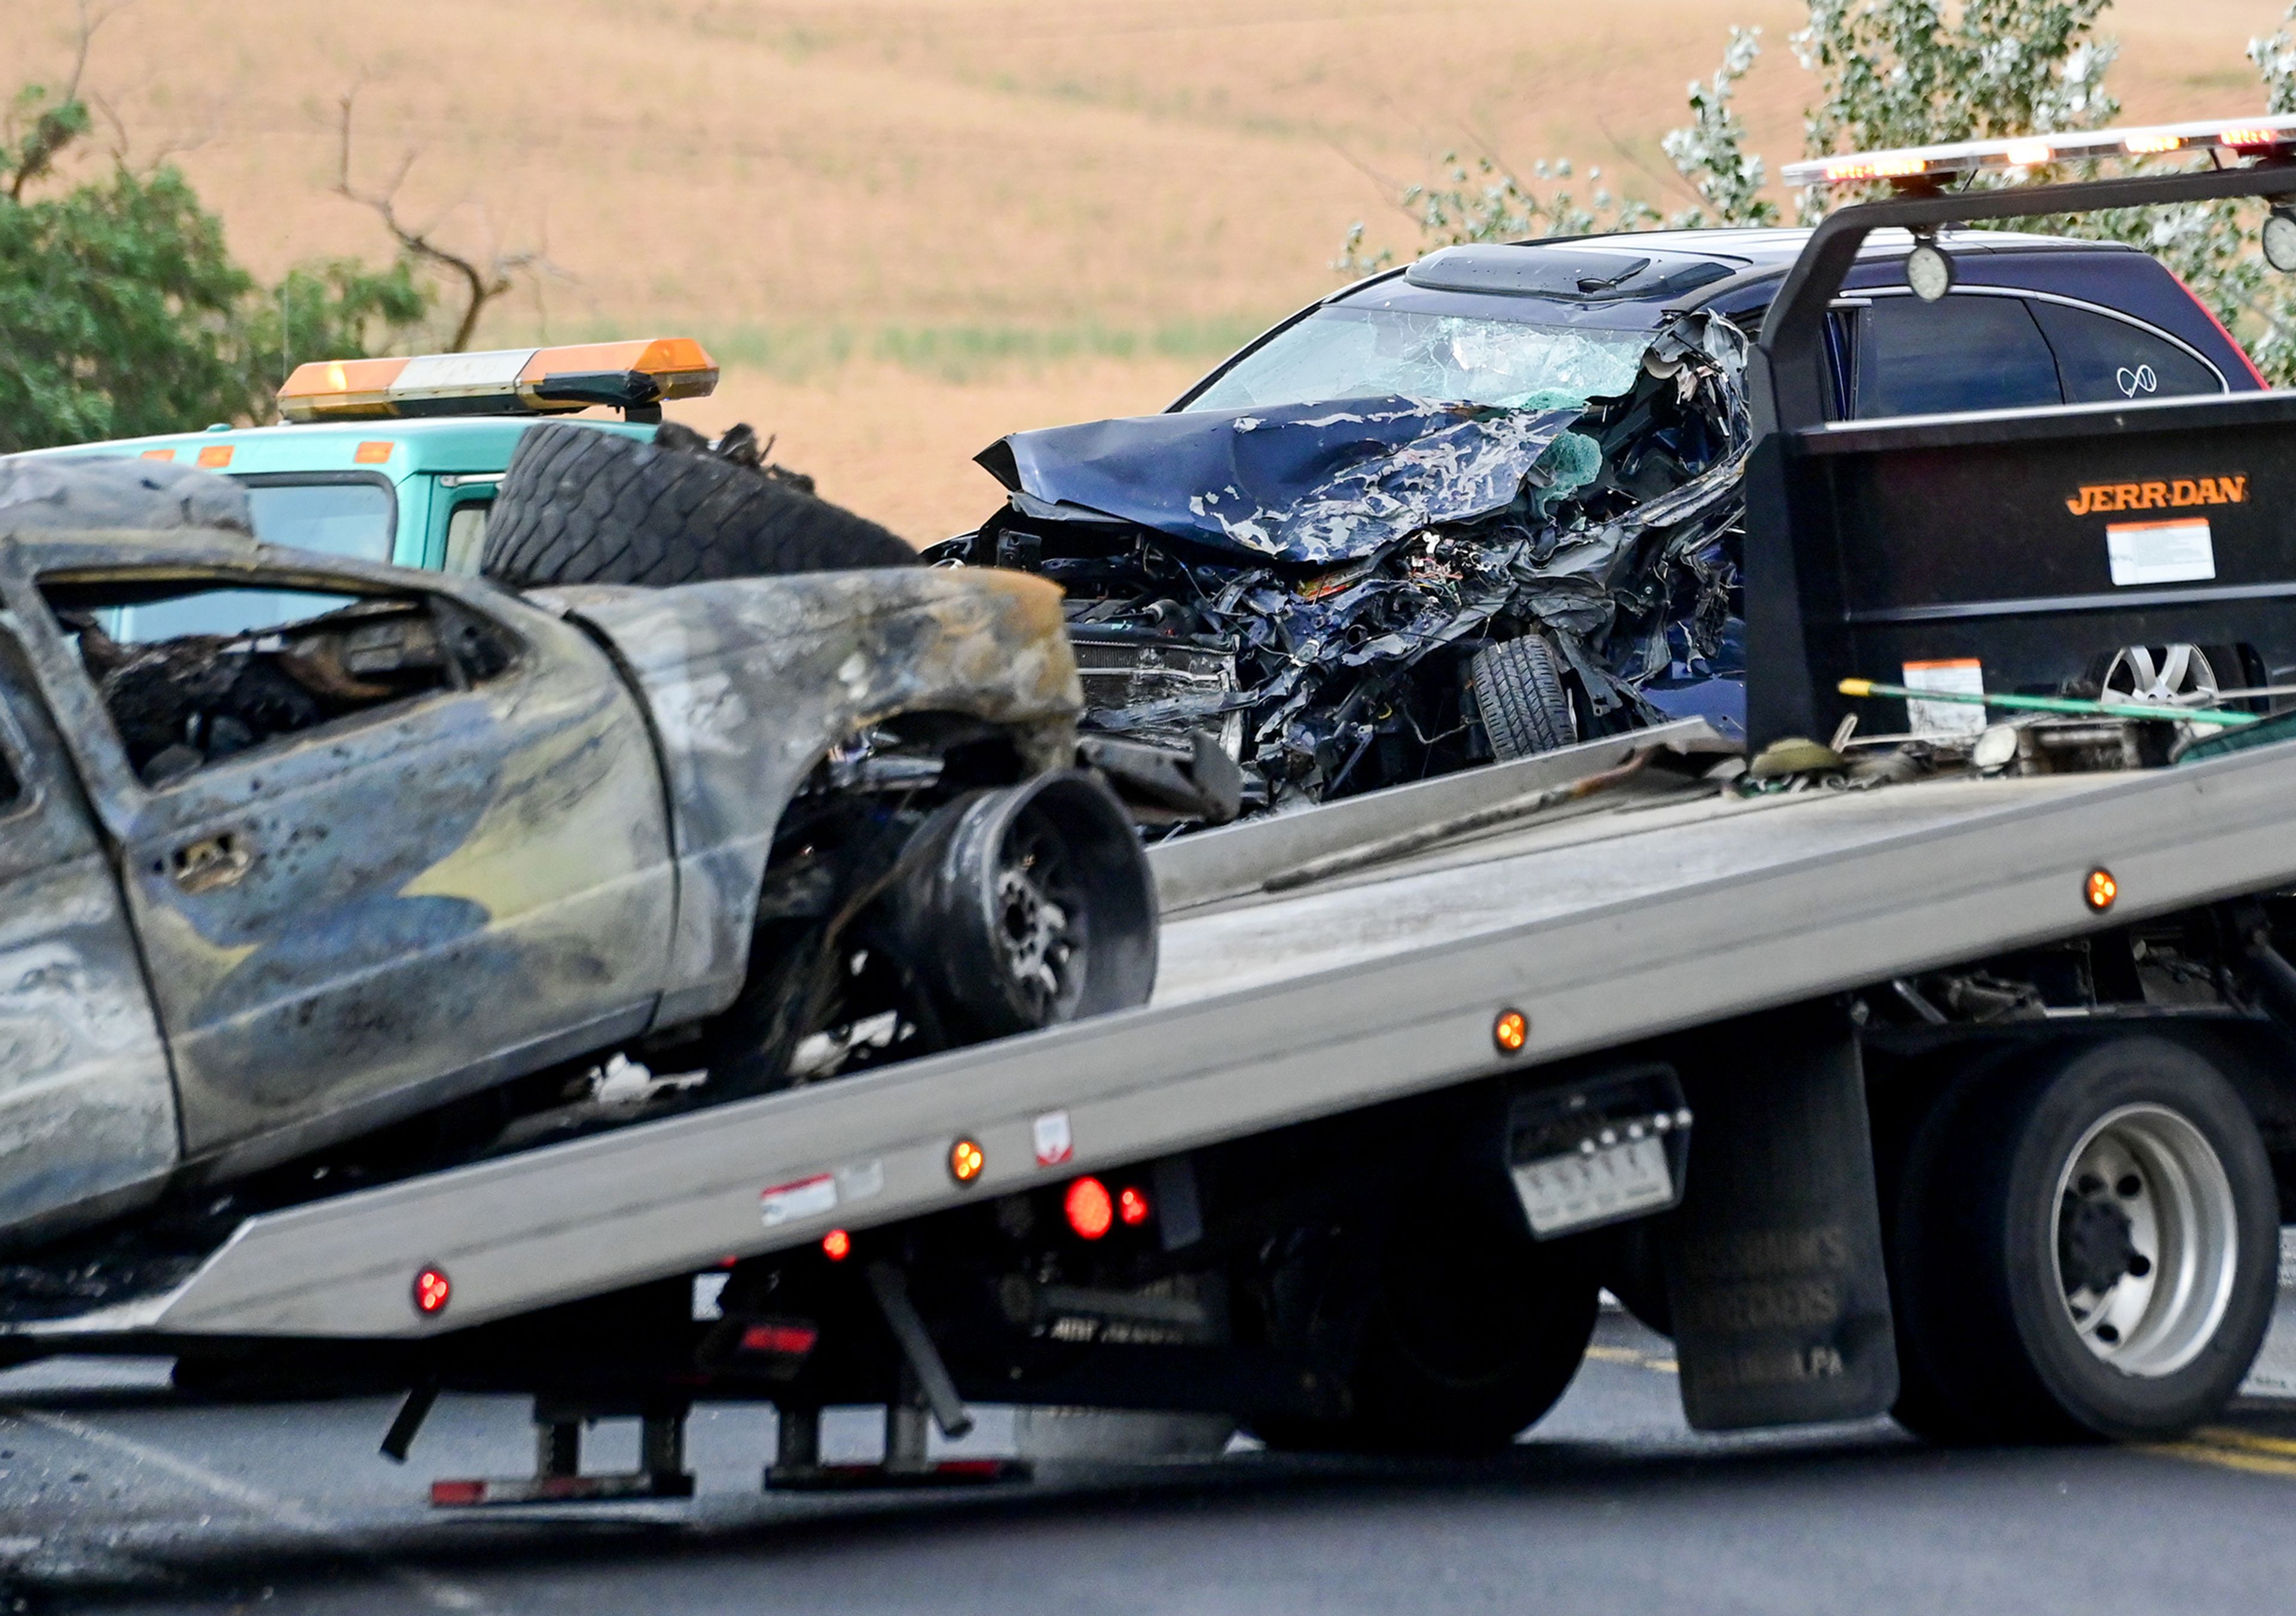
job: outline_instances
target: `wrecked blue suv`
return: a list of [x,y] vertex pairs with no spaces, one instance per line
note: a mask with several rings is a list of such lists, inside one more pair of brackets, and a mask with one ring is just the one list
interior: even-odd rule
[[[1321,800],[1669,718],[1702,714],[1728,732],[1742,725],[1742,474],[1752,436],[1742,379],[1747,349],[1808,233],[1780,229],[1669,232],[1447,249],[1313,303],[1226,359],[1163,414],[1013,434],[979,457],[1010,495],[982,529],[939,546],[937,560],[1035,570],[1062,584],[1094,729],[1185,747],[1214,742],[1243,766],[1250,805]],[[1904,275],[1911,238],[1875,236],[1831,316],[1824,390],[1843,420],[2142,399],[2261,388],[2262,378],[2209,311],[2158,261],[2115,243],[1965,230],[1941,237],[1956,271],[1942,297],[1916,299]],[[2097,675],[2102,685],[2166,694],[2217,678],[2203,649],[2135,647]]]

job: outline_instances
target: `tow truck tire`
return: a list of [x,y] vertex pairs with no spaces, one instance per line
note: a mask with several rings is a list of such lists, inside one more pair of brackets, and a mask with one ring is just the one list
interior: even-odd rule
[[1578,1244],[1538,1243],[1447,1202],[1392,1226],[1383,1243],[1376,1285],[1348,1386],[1349,1414],[1335,1420],[1255,1419],[1252,1430],[1271,1448],[1307,1451],[1467,1455],[1502,1451],[1560,1399],[1584,1358],[1598,1314],[1599,1283]]
[[2058,1051],[2023,1069],[1981,1073],[1933,1106],[1910,1137],[1892,1210],[1892,1279],[1903,1389],[1895,1414],[1916,1435],[1952,1443],[2159,1439],[2176,1435],[2216,1415],[2236,1391],[2259,1346],[2276,1298],[2279,1210],[2274,1177],[2256,1123],[2231,1082],[2193,1050],[2152,1036],[2128,1036]]
[[887,529],[750,466],[581,424],[544,422],[527,430],[511,460],[489,517],[480,571],[513,588],[591,582],[667,587],[723,578],[918,564],[915,550]]
[[1519,637],[1483,647],[1471,660],[1469,672],[1477,708],[1495,759],[1505,761],[1533,756],[1572,744],[1578,737],[1577,721],[1562,673],[1562,661],[1551,641],[1543,634],[1530,630]]

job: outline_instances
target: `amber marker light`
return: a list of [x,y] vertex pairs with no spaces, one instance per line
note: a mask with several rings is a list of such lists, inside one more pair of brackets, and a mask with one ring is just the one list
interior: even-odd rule
[[390,440],[370,440],[358,443],[354,456],[354,463],[359,464],[380,464],[387,463],[390,459],[394,446]]
[[951,1145],[948,1154],[948,1167],[953,1178],[961,1185],[970,1185],[980,1178],[985,1165],[985,1155],[979,1143],[969,1137],[961,1137]]
[[1493,1039],[1497,1049],[1503,1054],[1511,1055],[1520,1054],[1528,1043],[1529,1022],[1527,1016],[1518,1010],[1509,1009],[1499,1013],[1493,1025]]
[[413,1299],[418,1312],[425,1316],[436,1316],[447,1307],[451,1295],[451,1283],[442,1269],[427,1266],[419,1272],[414,1282]]
[[2100,866],[2091,870],[2085,879],[2084,894],[2087,904],[2095,912],[2102,913],[2111,908],[2117,898],[2118,891],[2117,881],[2109,870]]
[[202,468],[218,469],[230,466],[234,453],[233,445],[212,445],[199,448],[196,463]]
[[830,1261],[842,1261],[849,1255],[851,1249],[851,1237],[845,1229],[836,1228],[829,1231],[822,1237],[822,1251]]

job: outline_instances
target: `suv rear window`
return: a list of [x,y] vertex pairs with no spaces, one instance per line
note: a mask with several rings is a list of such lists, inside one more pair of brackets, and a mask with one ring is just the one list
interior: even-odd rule
[[1860,365],[1857,414],[1864,417],[2052,406],[2063,402],[2055,357],[2023,299],[1956,293],[1932,305],[1907,296],[1876,298],[1871,305]]
[[2210,366],[2183,349],[2144,327],[2099,313],[2036,300],[2030,308],[2055,355],[2067,403],[2090,403],[2219,393],[2226,390],[2224,380]]

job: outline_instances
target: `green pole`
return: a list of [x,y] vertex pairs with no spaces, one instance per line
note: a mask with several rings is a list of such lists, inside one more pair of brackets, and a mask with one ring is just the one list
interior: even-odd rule
[[1890,697],[1970,704],[2009,710],[2046,712],[2076,716],[2161,721],[2187,721],[2231,727],[2258,723],[2258,715],[2208,710],[2105,702],[2084,699],[1967,693],[1919,689],[1857,678],[1844,678],[1836,686],[1841,693],[1855,697]]

